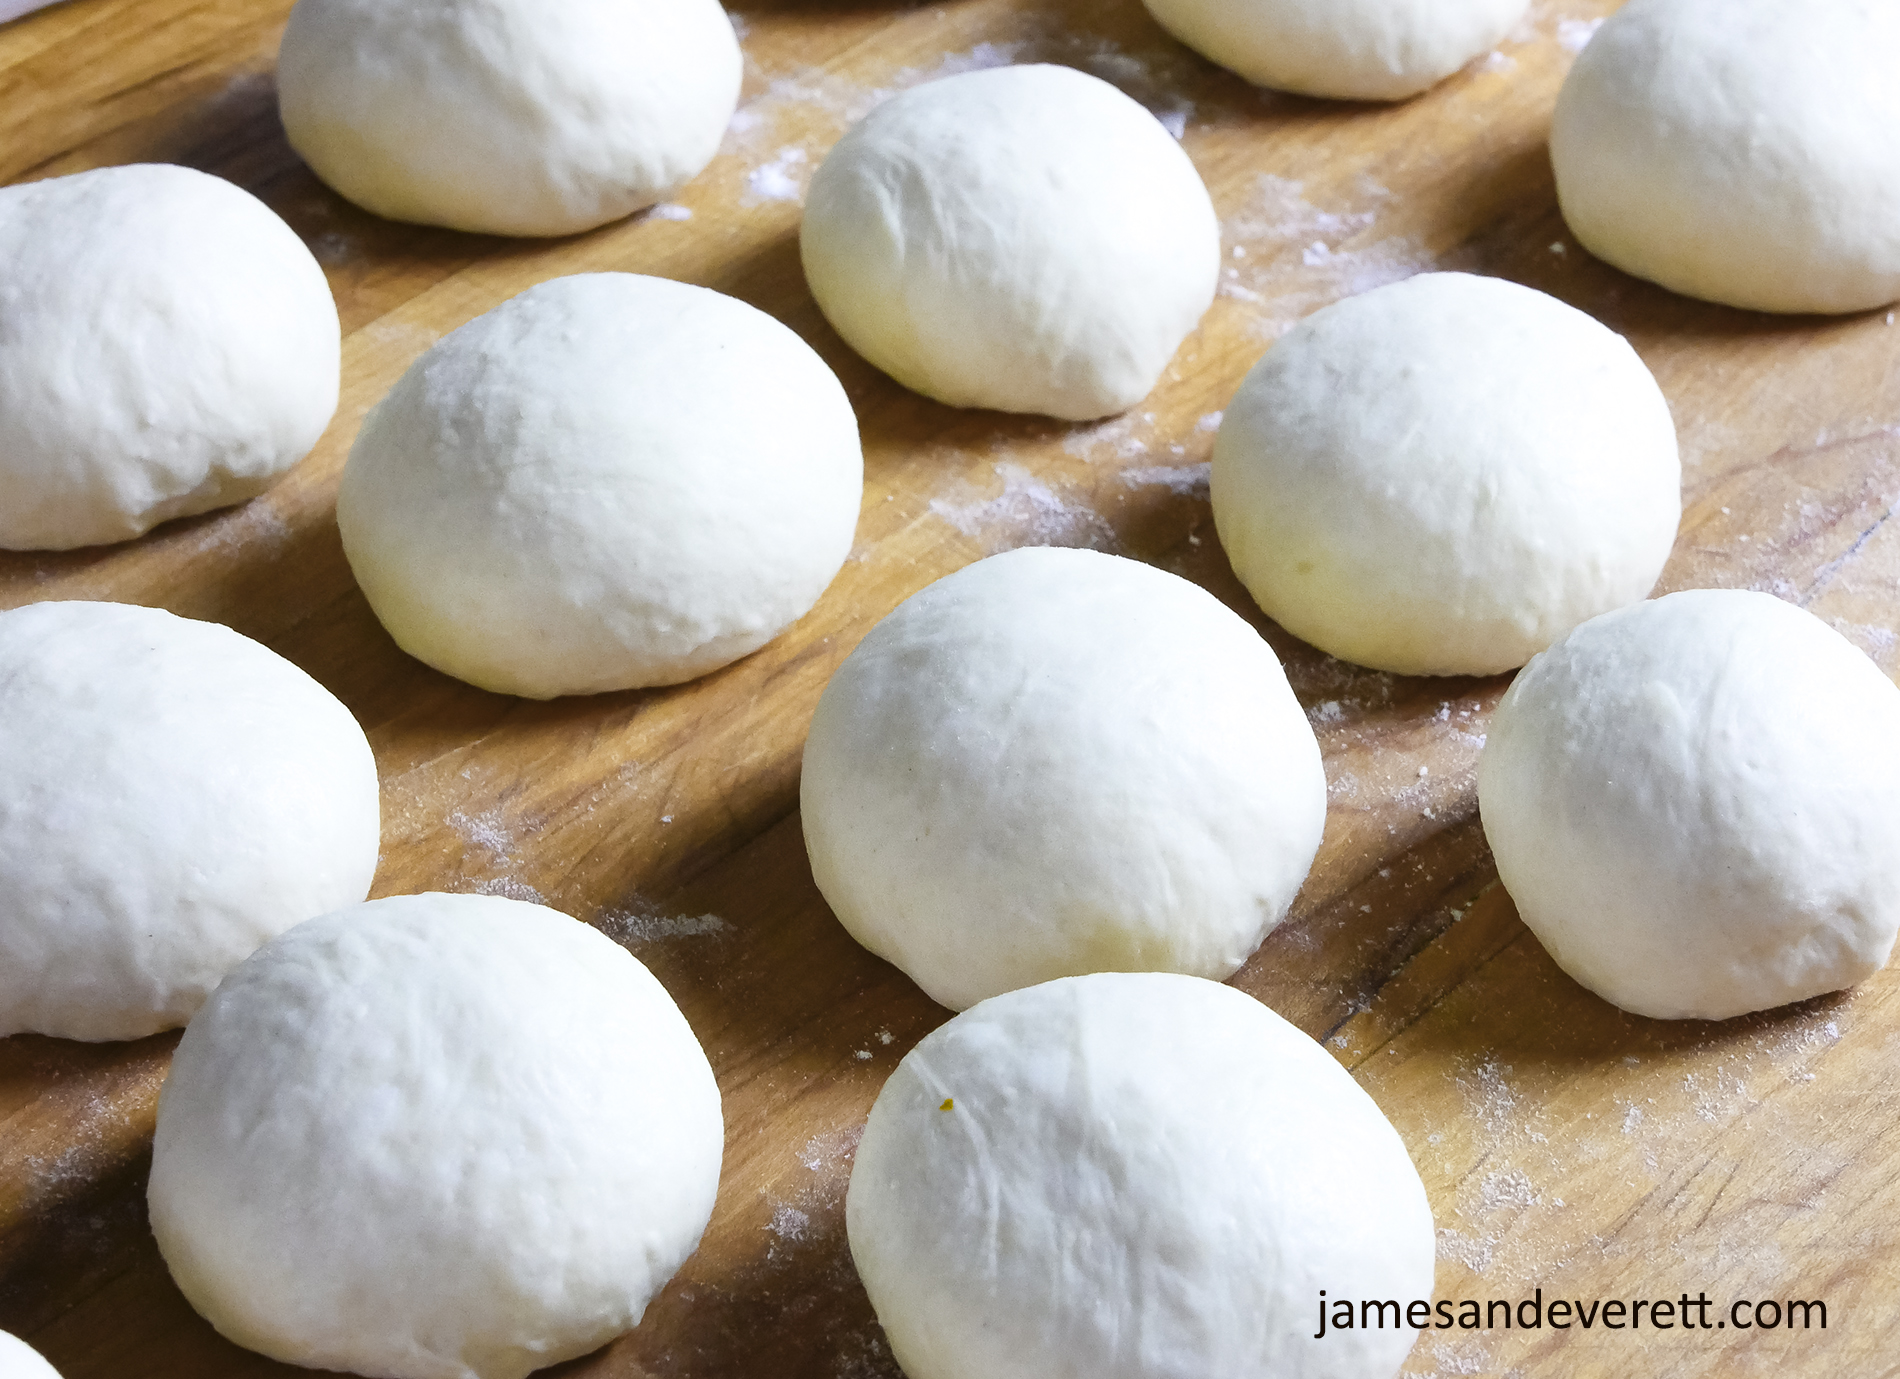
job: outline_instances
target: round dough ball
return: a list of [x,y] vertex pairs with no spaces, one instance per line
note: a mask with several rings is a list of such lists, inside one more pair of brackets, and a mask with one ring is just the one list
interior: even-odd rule
[[1590,616],[1645,597],[1671,551],[1680,517],[1680,466],[1670,410],[1654,380],[1627,342],[1583,313],[1532,289],[1497,279],[1445,273],[1423,275],[1334,304],[1295,326],[1248,374],[1221,422],[1212,464],[1212,513],[1233,568],[1266,613],[1294,634],[1342,660],[1403,674],[1488,675],[1515,667]]
[[1484,826],[1503,881],[1525,922],[1570,976],[1621,1008],[1649,1017],[1721,1019],[1810,997],[1856,983],[1884,966],[1900,926],[1900,692],[1867,657],[1819,619],[1766,593],[1697,589],[1594,618],[1528,664],[1499,705],[1480,760],[1479,793]]
[[296,234],[258,199],[224,180],[175,165],[135,165],[109,168],[0,189],[0,521],[0,548],[57,550],[133,539],[162,522],[243,501],[260,493],[315,446],[338,404],[341,329],[325,275]]
[[377,769],[365,735],[346,707],[295,665],[225,626],[182,619],[160,610],[108,603],[50,602],[0,613],[0,1036],[28,1031],[81,1040],[132,1039],[184,1024],[228,971],[267,940],[301,921],[365,897],[378,861],[380,820]]
[[1367,100],[1398,100],[1425,90],[1498,44],[1525,13],[1528,0],[1143,0],[1153,17],[1177,38],[1206,57],[1257,84],[1312,96]]
[[1064,66],[1028,65],[970,72],[927,83],[887,101],[847,132],[820,166],[810,185],[801,235],[804,269],[819,307],[848,344],[903,385],[946,404],[1085,420],[1120,412],[1144,398],[1213,299],[1220,263],[1220,231],[1208,194],[1190,160],[1149,111],[1107,83]]
[[0,1379],[61,1379],[56,1370],[30,1346],[10,1333],[0,1332]]
[[1900,5],[1888,0],[1633,0],[1601,27],[1574,65],[1557,101],[1549,143],[1564,218],[1585,249],[1619,268],[1689,296],[1762,311],[1843,313],[1873,308],[1900,297]]
[[291,144],[325,182],[367,210],[391,218],[484,233],[551,237],[586,230],[658,202],[696,176],[713,157],[737,105],[743,60],[731,23],[714,0],[297,0],[283,38],[277,71],[281,114]]
[[905,971],[936,1001],[953,1008],[1056,977],[1107,970],[1170,970],[1220,979],[1236,971],[1286,913],[1314,858],[1325,822],[1326,784],[1317,742],[1272,650],[1247,623],[1197,585],[1137,562],[1078,549],[1028,548],[985,559],[927,587],[879,623],[840,667],[821,696],[804,754],[800,804],[813,877],[840,920],[860,943]]
[[185,1031],[160,1100],[149,1193],[152,1229],[178,1287],[223,1336],[285,1362],[396,1379],[511,1379],[594,1349],[638,1323],[648,1302],[695,1249],[713,1208],[724,1142],[719,1092],[707,1060],[681,1012],[645,967],[594,929],[542,907],[496,897],[428,894],[379,900],[312,920],[272,942],[232,973]]
[[537,698],[679,683],[757,650],[812,607],[849,554],[862,496],[862,458],[854,413],[835,375],[796,334],[763,312],[708,289],[642,276],[604,272],[542,283],[455,331],[419,358],[365,420],[342,477],[337,516],[348,561],[380,620],[407,653],[485,689]]
[[1091,975],[1060,980],[987,1000],[933,1032],[905,1057],[878,1097],[856,1153],[846,1206],[850,1249],[896,1359],[911,1379],[1392,1379],[1417,1336],[1410,1326],[1327,1331],[1317,1342],[1320,1297],[1425,1301],[1433,1294],[1435,1233],[1426,1193],[1402,1141],[1371,1099],[1321,1046],[1246,994],[1199,978],[1154,973]]

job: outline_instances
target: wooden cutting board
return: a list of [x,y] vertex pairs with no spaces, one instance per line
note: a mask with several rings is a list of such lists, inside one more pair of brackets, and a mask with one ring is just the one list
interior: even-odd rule
[[[1134,0],[757,3],[740,16],[749,63],[743,107],[720,156],[670,211],[560,241],[514,242],[387,224],[320,185],[287,147],[275,111],[272,63],[288,0],[70,0],[0,30],[0,179],[20,180],[145,159],[199,166],[252,189],[289,221],[326,266],[345,324],[343,405],[318,450],[265,497],[119,546],[57,555],[0,555],[0,607],[51,598],[118,598],[227,623],[284,653],[338,693],[369,730],[384,780],[385,848],[375,893],[473,889],[544,901],[606,929],[650,966],[682,1005],[719,1072],[730,1130],[722,1195],[704,1246],[631,1335],[562,1374],[869,1379],[897,1374],[848,1259],[841,1206],[857,1132],[885,1075],[946,1013],[847,939],[812,887],[795,810],[800,743],[825,678],[869,627],[908,593],[982,555],[1025,543],[1081,544],[1134,556],[1197,580],[1254,621],[1280,652],[1321,739],[1332,791],[1326,841],[1295,912],[1234,981],[1327,1043],[1394,1120],[1425,1178],[1439,1227],[1441,1299],[1690,1299],[1826,1301],[1826,1329],[1428,1331],[1408,1375],[1716,1375],[1900,1373],[1900,1188],[1896,1187],[1900,978],[1722,1025],[1641,1021],[1588,995],[1557,971],[1498,887],[1476,814],[1473,767],[1503,680],[1405,680],[1333,662],[1265,623],[1231,575],[1210,520],[1205,471],[1217,414],[1251,363],[1297,318],[1336,298],[1434,266],[1502,275],[1558,295],[1628,334],[1669,395],[1683,442],[1685,518],[1663,585],[1766,588],[1827,618],[1894,674],[1900,614],[1900,333],[1891,316],[1774,319],[1681,300],[1594,262],[1568,235],[1555,205],[1544,135],[1561,76],[1611,0],[1542,0],[1500,49],[1423,97],[1394,107],[1301,100],[1254,90],[1171,43]],[[656,273],[736,294],[791,324],[838,370],[862,419],[868,478],[856,550],[818,608],[766,650],[688,687],[537,704],[481,693],[397,652],[350,579],[332,516],[337,475],[362,414],[433,339],[535,282],[598,268]],[[890,90],[977,65],[1061,61],[1114,80],[1177,129],[1213,192],[1229,253],[1221,296],[1151,399],[1126,416],[1090,427],[944,408],[903,391],[852,355],[820,318],[795,253],[800,189],[841,129]],[[175,1034],[122,1045],[0,1040],[0,1324],[40,1346],[69,1379],[296,1374],[220,1340],[170,1285],[142,1206],[155,1102]]]

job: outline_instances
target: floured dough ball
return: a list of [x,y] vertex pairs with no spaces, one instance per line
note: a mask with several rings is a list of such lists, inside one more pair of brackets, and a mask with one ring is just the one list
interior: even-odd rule
[[1445,273],[1423,275],[1331,305],[1295,326],[1249,373],[1222,419],[1212,463],[1212,513],[1233,568],[1266,613],[1295,635],[1344,660],[1402,674],[1483,675],[1514,668],[1588,617],[1642,598],[1652,588],[1670,552],[1680,518],[1680,467],[1670,411],[1653,378],[1625,340],[1581,312],[1535,290],[1497,279]]
[[132,1039],[183,1024],[228,971],[262,943],[296,923],[366,896],[379,856],[379,791],[375,762],[362,730],[345,706],[295,665],[231,629],[147,608],[107,603],[51,602],[0,613],[0,1035],[28,1031],[82,1040]]
[[337,514],[348,561],[377,615],[404,651],[485,689],[537,698],[678,683],[705,673],[761,647],[815,604],[849,553],[862,496],[862,459],[854,413],[835,375],[797,335],[762,311],[704,288],[623,273],[562,277],[535,287],[455,331],[419,358],[365,420],[342,478]]
[[1321,1046],[1244,993],[1198,978],[1154,973],[1082,975],[986,1000],[932,1033],[904,1058],[876,1101],[855,1156],[846,1206],[850,1249],[895,1357],[909,1379],[1391,1379],[1417,1336],[1409,1324],[1318,1331],[1323,1290],[1333,1298],[1396,1300],[1402,1309],[1432,1297],[1436,1240],[1430,1204],[1403,1142],[1371,1099]]
[[0,548],[61,549],[128,540],[169,519],[197,514],[253,497],[311,450],[336,410],[341,328],[325,275],[295,233],[258,199],[224,180],[175,165],[132,165],[0,188],[0,516]]
[[61,1379],[56,1370],[29,1345],[8,1333],[0,1332],[0,1379]]
[[711,161],[737,104],[743,60],[731,24],[717,0],[297,0],[283,38],[277,74],[282,119],[291,144],[321,178],[346,197],[380,216],[477,232],[548,237],[582,231],[654,204],[684,185]]
[[1843,313],[1871,308],[1900,299],[1900,5],[1885,0],[1632,0],[1597,31],[1564,82],[1553,118],[1550,146],[1563,216],[1585,249],[1619,268],[1689,296],[1762,311]]
[[289,1363],[401,1379],[511,1379],[594,1349],[638,1323],[649,1301],[695,1249],[712,1211],[724,1147],[720,1095],[707,1059],[678,1008],[646,968],[596,930],[542,907],[496,897],[433,894],[384,899],[311,920],[272,942],[231,974],[185,1031],[160,1099],[149,1192],[152,1229],[174,1279],[191,1303],[228,1339]]
[[1257,84],[1312,96],[1369,100],[1398,100],[1425,90],[1498,44],[1525,13],[1528,0],[1143,0],[1161,26],[1206,57]]
[[1137,562],[1078,549],[1029,548],[985,559],[925,588],[878,624],[837,671],[821,696],[804,754],[800,805],[814,879],[840,920],[860,943],[905,971],[934,999],[952,1008],[1056,977],[1105,970],[1171,970],[1220,979],[1236,971],[1286,913],[1314,858],[1324,825],[1326,786],[1317,742],[1272,650],[1247,623],[1197,585]]
[[1479,805],[1501,877],[1525,922],[1570,976],[1617,1006],[1650,1017],[1722,1019],[1799,1000],[1857,983],[1885,965],[1900,925],[1900,692],[1867,657],[1817,617],[1766,594],[1725,589],[1677,593],[1594,619],[1529,663],[1496,710],[1479,766]]
[[1205,187],[1188,157],[1148,111],[1107,83],[1064,66],[1026,65],[965,73],[928,83],[887,101],[847,132],[815,173],[807,199],[800,243],[806,275],[820,308],[848,344],[903,385],[946,404],[1085,420],[1122,411],[1144,398],[1213,299],[1220,262],[1219,227]]

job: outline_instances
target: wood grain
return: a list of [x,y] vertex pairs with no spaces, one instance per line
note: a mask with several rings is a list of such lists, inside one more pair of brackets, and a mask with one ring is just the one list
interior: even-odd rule
[[[1332,794],[1325,843],[1295,912],[1234,981],[1330,1045],[1394,1120],[1424,1174],[1440,1230],[1439,1297],[1671,1297],[1826,1299],[1826,1331],[1449,1331],[1422,1338],[1408,1375],[1900,1373],[1883,1342],[1900,1326],[1900,1190],[1888,1152],[1899,1098],[1885,1072],[1900,1038],[1897,980],[1716,1026],[1625,1017],[1558,973],[1498,888],[1477,818],[1473,770],[1488,716],[1506,681],[1398,680],[1321,657],[1262,619],[1230,573],[1212,530],[1204,479],[1214,414],[1277,334],[1326,301],[1431,267],[1495,273],[1556,294],[1629,336],[1668,394],[1684,444],[1685,520],[1663,585],[1767,588],[1830,619],[1892,674],[1900,663],[1900,332],[1885,315],[1774,319],[1678,299],[1590,260],[1565,233],[1543,144],[1558,82],[1606,0],[1543,0],[1501,49],[1419,99],[1395,106],[1318,102],[1256,91],[1167,40],[1134,0],[966,0],[926,6],[844,1],[748,5],[744,107],[717,161],[679,197],[691,220],[643,216],[568,240],[512,242],[381,222],[330,194],[289,151],[276,117],[272,67],[286,0],[70,0],[0,29],[0,176],[14,181],[141,159],[185,162],[246,185],[285,217],[325,264],[345,326],[343,404],[317,451],[270,493],[236,510],[170,524],[137,543],[57,555],[0,555],[0,607],[49,598],[117,598],[226,622],[291,657],[340,695],[368,729],[384,779],[385,847],[375,893],[472,889],[543,900],[604,928],[654,968],[706,1043],[726,1098],[729,1140],[720,1204],[703,1246],[633,1334],[561,1374],[886,1379],[896,1374],[843,1245],[842,1200],[856,1134],[884,1076],[946,1013],[846,938],[811,885],[795,811],[799,750],[816,697],[837,661],[902,597],[982,554],[1026,543],[1083,544],[1135,556],[1199,581],[1257,624],[1280,653],[1321,738]],[[397,652],[350,579],[334,526],[335,482],[361,415],[432,340],[538,280],[597,268],[655,273],[732,292],[788,322],[836,368],[861,416],[868,479],[856,550],[817,609],[769,648],[691,686],[535,704],[482,694]],[[904,392],[852,355],[821,320],[797,267],[798,208],[761,169],[801,181],[844,127],[889,89],[1005,59],[1063,61],[1115,81],[1177,127],[1215,197],[1229,254],[1221,296],[1146,404],[1092,427],[945,408]],[[0,1040],[0,1326],[24,1334],[73,1379],[294,1374],[217,1338],[172,1288],[144,1221],[143,1190],[155,1101],[175,1034],[124,1045]]]

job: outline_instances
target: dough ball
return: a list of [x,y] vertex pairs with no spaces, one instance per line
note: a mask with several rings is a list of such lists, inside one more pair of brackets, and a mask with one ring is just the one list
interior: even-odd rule
[[281,115],[291,144],[325,182],[364,208],[389,218],[486,233],[551,237],[586,230],[653,204],[683,186],[711,161],[737,105],[743,59],[731,24],[717,0],[297,0],[283,38],[278,69]]
[[1886,0],[1633,0],[1601,27],[1574,65],[1557,103],[1549,141],[1563,215],[1584,248],[1613,265],[1677,292],[1729,305],[1773,312],[1853,312],[1900,299],[1900,6]]
[[1397,100],[1423,91],[1497,45],[1522,17],[1528,0],[1143,0],[1161,26],[1206,57],[1257,84],[1313,96],[1367,100]]
[[1392,1379],[1413,1343],[1412,1327],[1332,1330],[1315,1342],[1322,1288],[1333,1298],[1425,1300],[1433,1294],[1435,1233],[1426,1193],[1400,1138],[1371,1099],[1322,1047],[1248,995],[1200,978],[1147,972],[1065,978],[987,1000],[927,1036],[901,1063],[876,1101],[856,1154],[846,1206],[850,1250],[896,1358],[910,1379]]
[[1120,412],[1144,398],[1213,299],[1220,262],[1220,231],[1208,194],[1190,160],[1149,111],[1107,83],[1064,66],[1028,65],[970,72],[931,82],[886,101],[849,131],[818,168],[809,190],[800,241],[805,271],[818,305],[849,345],[903,385],[946,404],[1085,420]]
[[379,900],[311,920],[271,943],[231,974],[185,1031],[160,1100],[149,1194],[152,1227],[173,1277],[190,1302],[227,1338],[285,1362],[396,1379],[511,1379],[594,1349],[638,1323],[648,1302],[695,1249],[713,1208],[724,1142],[719,1090],[698,1041],[665,990],[642,965],[594,929],[542,907],[496,897],[428,894]]
[[1289,631],[1340,659],[1402,674],[1489,675],[1518,666],[1581,621],[1647,595],[1669,555],[1680,518],[1680,462],[1669,408],[1647,369],[1622,337],[1554,298],[1506,281],[1445,273],[1423,275],[1331,305],[1295,326],[1250,372],[1224,415],[1212,463],[1212,511],[1232,566],[1264,611]]
[[0,1379],[61,1379],[56,1370],[31,1347],[10,1333],[0,1332]]
[[1649,1017],[1723,1019],[1852,985],[1884,966],[1900,926],[1900,692],[1867,657],[1815,616],[1764,593],[1697,589],[1594,618],[1526,666],[1498,707],[1479,766],[1483,823],[1504,883],[1528,926],[1574,979],[1624,1009]]
[[905,971],[934,999],[952,1009],[1055,977],[1106,970],[1170,970],[1217,978],[1234,973],[1286,913],[1321,842],[1327,790],[1316,740],[1272,650],[1246,622],[1198,586],[1135,561],[1075,549],[1029,548],[985,559],[925,588],[878,624],[837,671],[821,697],[803,757],[801,815],[815,881],[840,920],[860,943]]
[[350,711],[307,674],[265,647],[223,626],[178,618],[160,610],[108,603],[50,602],[0,613],[0,1036],[27,1031],[83,1040],[132,1039],[184,1024],[229,970],[267,940],[300,921],[365,897],[379,858],[379,793],[375,759]]
[[0,510],[0,548],[64,549],[133,539],[162,522],[243,501],[261,492],[313,448],[337,407],[341,328],[324,273],[294,232],[256,197],[221,179],[175,165],[132,165],[0,188]]
[[540,698],[682,682],[755,651],[811,608],[849,554],[862,496],[862,461],[855,416],[835,375],[796,334],[763,312],[707,289],[655,278],[604,272],[544,282],[455,331],[419,358],[365,420],[342,478],[337,514],[347,558],[378,617],[404,650],[443,671],[489,690]]

